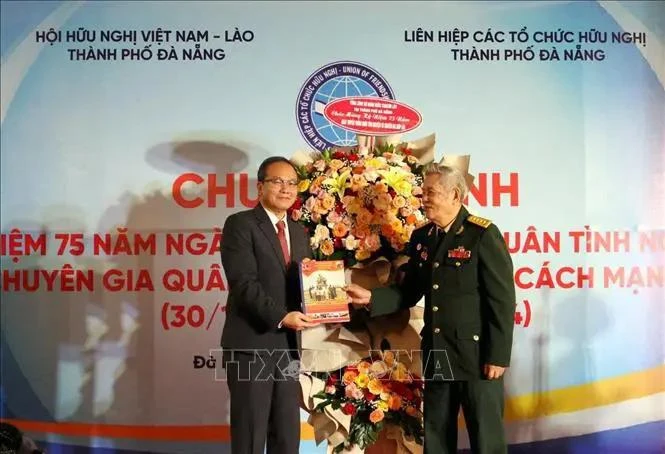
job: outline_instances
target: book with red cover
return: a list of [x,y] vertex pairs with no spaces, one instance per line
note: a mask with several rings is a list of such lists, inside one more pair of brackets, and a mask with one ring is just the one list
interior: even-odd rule
[[309,260],[299,263],[303,308],[303,312],[317,322],[322,323],[342,323],[350,321],[348,298],[344,289],[346,285],[344,265],[342,260],[324,261]]

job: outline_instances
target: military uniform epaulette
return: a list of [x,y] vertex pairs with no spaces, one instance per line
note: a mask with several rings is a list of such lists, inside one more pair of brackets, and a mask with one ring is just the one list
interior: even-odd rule
[[489,220],[478,216],[473,215],[466,217],[466,221],[479,226],[483,228],[485,228],[489,227],[492,223],[493,222]]

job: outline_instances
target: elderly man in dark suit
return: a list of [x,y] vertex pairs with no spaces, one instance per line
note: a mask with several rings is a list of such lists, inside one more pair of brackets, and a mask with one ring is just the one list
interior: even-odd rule
[[267,454],[292,454],[299,452],[300,432],[300,390],[296,365],[299,359],[300,343],[300,330],[317,325],[301,311],[301,296],[298,262],[312,256],[308,235],[302,226],[288,218],[287,211],[296,199],[298,181],[296,172],[290,161],[282,157],[270,157],[262,163],[258,171],[259,204],[253,209],[237,213],[228,217],[224,225],[221,257],[229,288],[226,317],[221,343],[231,402],[231,450],[233,454],[262,454],[267,446]]
[[457,416],[462,408],[473,454],[506,454],[507,449],[502,418],[504,411],[503,375],[510,363],[512,348],[516,299],[513,277],[513,263],[500,230],[489,220],[470,214],[462,204],[468,193],[464,172],[452,167],[434,164],[426,169],[423,190],[423,201],[426,215],[431,222],[414,231],[410,239],[409,259],[402,282],[397,286],[367,290],[352,283],[347,290],[355,304],[368,305],[373,317],[414,306],[424,295],[425,299],[425,325],[421,333],[425,380],[424,403],[425,435],[424,450],[426,454],[451,454],[457,452]]

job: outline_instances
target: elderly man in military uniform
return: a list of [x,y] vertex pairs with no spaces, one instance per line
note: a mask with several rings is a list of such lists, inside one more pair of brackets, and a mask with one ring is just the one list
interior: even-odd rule
[[470,214],[462,203],[468,193],[465,173],[455,168],[433,163],[426,168],[423,189],[423,203],[426,215],[430,222],[413,232],[410,241],[409,261],[400,284],[370,291],[351,283],[346,289],[354,304],[366,305],[373,317],[388,314],[416,305],[421,298],[425,297],[425,323],[421,334],[425,385],[424,408],[425,434],[424,452],[430,454],[456,453],[458,430],[457,421],[461,407],[469,435],[472,452],[480,454],[503,454],[507,452],[503,423],[504,404],[503,375],[510,363],[516,306],[512,261],[500,231],[491,221]]

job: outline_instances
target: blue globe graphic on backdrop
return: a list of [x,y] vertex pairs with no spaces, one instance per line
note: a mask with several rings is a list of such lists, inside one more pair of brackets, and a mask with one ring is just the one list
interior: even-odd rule
[[357,77],[351,76],[341,76],[329,80],[322,84],[316,93],[310,112],[314,127],[321,137],[335,146],[352,146],[356,144],[356,134],[332,124],[324,117],[323,110],[328,103],[340,98],[355,96],[367,96],[378,97],[377,91],[367,82]]

